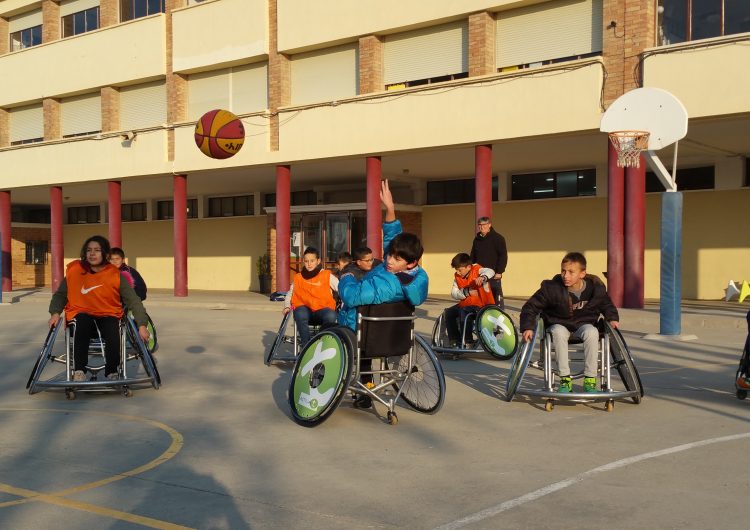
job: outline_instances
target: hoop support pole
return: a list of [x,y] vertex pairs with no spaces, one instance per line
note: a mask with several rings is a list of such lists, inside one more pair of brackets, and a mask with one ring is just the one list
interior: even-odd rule
[[677,187],[674,179],[655,153],[650,150],[644,150],[642,153],[648,164],[654,172],[659,180],[665,188],[667,192],[677,192]]

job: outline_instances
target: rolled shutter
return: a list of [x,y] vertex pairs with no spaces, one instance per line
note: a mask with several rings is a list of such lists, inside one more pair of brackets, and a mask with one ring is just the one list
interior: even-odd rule
[[161,80],[154,82],[120,88],[120,130],[130,130],[160,125],[167,122],[167,98],[165,81]]
[[191,120],[197,120],[201,116],[210,110],[219,109],[229,110],[230,104],[230,69],[224,69],[215,71],[191,74],[188,80],[188,118]]
[[260,111],[264,110],[268,108],[268,93],[267,89],[268,81],[268,68],[267,63],[259,63],[257,64],[245,65],[232,68],[231,109],[234,113],[239,114]]
[[100,0],[63,0],[60,4],[60,18],[64,17],[68,15],[96,7],[100,6]]
[[10,141],[13,142],[35,139],[44,137],[43,107],[41,103],[38,104],[10,109]]
[[496,28],[496,63],[498,67],[508,67],[594,53],[602,51],[602,0],[555,0],[499,13]]
[[357,66],[357,44],[353,43],[324,50],[302,53],[293,56],[291,60],[291,104],[302,104],[323,101],[329,101],[356,96],[357,92],[358,73]]
[[37,26],[42,25],[43,21],[41,9],[36,9],[9,19],[8,28],[8,32],[11,34],[26,29]]
[[100,93],[95,93],[63,99],[61,103],[61,130],[63,137],[68,136],[101,131],[101,100]]
[[386,36],[384,46],[384,83],[389,84],[424,79],[460,73],[468,71],[468,22],[463,20],[455,22],[408,32]]

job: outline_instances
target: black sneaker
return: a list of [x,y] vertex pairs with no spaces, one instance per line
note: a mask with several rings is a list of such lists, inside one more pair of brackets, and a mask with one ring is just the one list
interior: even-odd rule
[[356,395],[353,402],[353,407],[361,409],[368,409],[372,407],[372,400],[370,396],[364,395]]

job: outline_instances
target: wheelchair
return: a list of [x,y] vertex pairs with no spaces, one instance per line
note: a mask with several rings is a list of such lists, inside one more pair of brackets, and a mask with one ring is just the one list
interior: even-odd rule
[[[510,369],[506,383],[506,400],[510,403],[516,394],[540,397],[545,399],[545,411],[552,411],[556,402],[604,402],[607,412],[612,412],[615,400],[631,399],[635,404],[639,404],[644,394],[643,386],[632,356],[619,330],[614,328],[601,318],[597,323],[599,330],[599,373],[600,391],[591,393],[583,392],[559,393],[554,390],[553,385],[557,370],[553,369],[552,356],[552,338],[550,333],[545,331],[544,323],[540,318],[531,340],[523,344]],[[529,365],[542,371],[544,375],[542,389],[519,388]],[[624,389],[615,389],[612,383],[612,366],[616,369]],[[570,353],[581,352],[582,340],[570,339]],[[536,361],[531,361],[538,340],[540,343],[540,358]],[[583,372],[570,374],[572,379],[583,378]],[[570,361],[574,362],[582,359],[571,356]]]
[[[296,323],[293,317],[293,311],[289,311],[283,318],[279,330],[270,347],[264,357],[264,362],[267,367],[275,362],[292,362],[296,361],[300,350],[303,345],[297,331]],[[320,331],[321,327],[318,325],[309,325],[311,338]],[[292,327],[291,333],[287,332],[290,322]]]
[[[119,322],[120,347],[121,355],[118,371],[119,378],[115,380],[99,379],[99,373],[103,375],[105,344],[97,327],[89,345],[89,362],[86,368],[92,375],[88,381],[73,381],[74,321],[66,325],[64,315],[49,331],[27,382],[26,387],[31,395],[46,389],[63,389],[68,400],[76,399],[76,392],[105,391],[120,391],[126,398],[133,395],[132,389],[151,385],[155,390],[161,386],[161,379],[151,352],[140,336],[135,322],[131,315],[126,315]],[[61,372],[51,369],[54,363],[65,364],[65,370]],[[65,328],[63,345],[57,339],[63,326]]]
[[[488,305],[475,312],[467,314],[459,326],[461,339],[457,347],[451,346],[448,337],[446,321],[446,309],[441,313],[434,325],[432,335],[431,343],[433,351],[450,356],[455,360],[465,353],[480,353],[485,352],[500,360],[508,360],[515,355],[518,343],[517,329],[509,315],[496,305]],[[471,340],[465,340],[470,336]]]
[[[318,426],[329,417],[348,393],[354,397],[365,396],[387,407],[387,422],[392,425],[398,424],[396,404],[400,398],[419,413],[436,414],[443,405],[446,390],[444,373],[439,361],[426,341],[414,332],[414,307],[405,302],[358,307],[356,334],[344,325],[328,328],[315,335],[301,352],[294,366],[288,396],[293,418],[298,424],[308,427]],[[363,363],[375,363],[379,367],[363,368]]]
[[750,378],[750,312],[749,310],[746,316],[748,324],[748,333],[735,377],[735,381],[736,397],[741,400],[747,399],[748,391],[750,391],[750,384],[746,383],[746,378]]

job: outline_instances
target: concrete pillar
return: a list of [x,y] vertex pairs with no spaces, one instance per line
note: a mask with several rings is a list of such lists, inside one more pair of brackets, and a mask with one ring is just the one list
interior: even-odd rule
[[117,181],[110,181],[108,184],[108,238],[112,247],[122,247],[122,227],[121,204],[121,182]]
[[2,239],[0,241],[0,252],[2,252],[2,291],[7,292],[12,291],[12,273],[11,250],[11,191],[0,191],[0,234]]
[[617,153],[611,142],[608,142],[608,181],[607,185],[608,193],[607,264],[607,284],[609,296],[617,307],[622,307],[623,303],[624,281],[624,212],[625,198],[624,169],[617,166]]
[[624,278],[623,307],[630,308],[644,308],[644,261],[645,239],[645,182],[646,164],[645,160],[641,155],[640,167],[630,167],[625,169],[624,250]]
[[366,158],[366,197],[367,219],[367,245],[372,251],[375,258],[382,259],[383,255],[382,228],[382,213],[380,197],[380,191],[382,176],[382,162],[380,156],[375,156]]
[[187,239],[187,175],[174,175],[173,182],[174,241],[173,245],[174,259],[174,296],[179,297],[184,297],[188,296]]
[[479,145],[475,147],[475,219],[482,217],[492,218],[492,145]]
[[280,165],[276,167],[276,282],[275,291],[288,292],[290,285],[290,204],[291,196],[290,187],[291,173],[290,166],[286,165]]
[[64,276],[64,250],[63,227],[63,202],[62,187],[58,186],[54,186],[50,188],[51,238],[51,271],[52,293],[57,290]]

